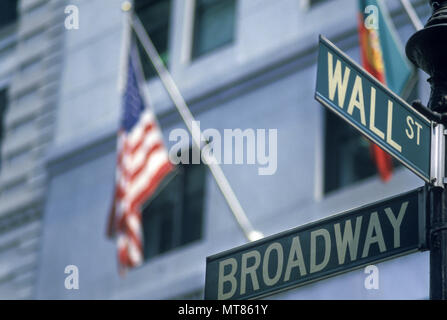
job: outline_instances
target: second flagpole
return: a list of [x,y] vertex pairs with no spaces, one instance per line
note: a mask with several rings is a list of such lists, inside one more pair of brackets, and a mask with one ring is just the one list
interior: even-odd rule
[[413,6],[409,0],[400,0],[402,5],[404,8],[412,23],[414,27],[417,31],[421,30],[423,28],[423,24],[420,19],[415,10]]
[[215,158],[207,152],[203,152],[201,145],[201,141],[206,141],[186,103],[178,88],[169,72],[165,67],[155,47],[146,32],[141,22],[138,17],[133,15],[131,10],[131,6],[129,2],[125,2],[122,8],[129,24],[135,32],[137,37],[153,65],[164,86],[183,120],[191,135],[194,144],[200,150],[205,163],[209,168],[231,211],[248,241],[254,241],[263,238],[263,234],[254,229],[227,179]]

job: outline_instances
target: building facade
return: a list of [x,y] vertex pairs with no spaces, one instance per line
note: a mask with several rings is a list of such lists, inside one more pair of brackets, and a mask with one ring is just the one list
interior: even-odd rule
[[[205,278],[206,256],[247,243],[206,165],[183,166],[177,175],[144,210],[145,263],[122,276],[118,273],[115,242],[106,237],[107,221],[113,194],[116,160],[116,138],[121,112],[121,99],[117,89],[123,22],[120,0],[18,0],[16,16],[1,29],[0,44],[0,89],[5,98],[2,122],[0,188],[0,298],[70,299],[202,299]],[[368,154],[368,144],[356,133],[344,129],[346,125],[326,112],[314,99],[318,37],[322,33],[358,62],[357,0],[161,0],[135,0],[134,6],[202,129],[206,129],[277,130],[276,172],[272,175],[259,175],[259,164],[223,164],[222,168],[253,225],[266,236],[422,186],[423,182],[407,169],[397,165],[390,183],[381,183]],[[269,297],[273,299],[427,299],[429,294],[429,255],[425,251],[378,264],[381,284],[378,290],[366,290],[364,284],[366,275],[362,269]],[[185,127],[162,85],[140,49],[146,80],[145,89],[157,114],[166,146],[171,149],[177,141],[169,137],[174,130]],[[398,0],[387,0],[387,4],[404,45],[414,30]],[[79,271],[79,289],[66,289],[66,267],[75,265]],[[421,73],[416,95],[423,101],[428,101],[429,88],[425,81],[427,76]],[[431,12],[426,0],[412,1],[424,22]],[[67,26],[67,20],[75,11],[79,16],[79,28]],[[184,143],[182,152],[189,150],[190,144]],[[274,145],[269,143],[268,150],[273,152]]]
[[0,297],[4,299],[27,298],[35,297],[35,285],[37,277],[39,247],[42,239],[42,221],[48,184],[45,157],[53,138],[57,105],[59,97],[62,66],[62,51],[64,38],[63,29],[63,17],[59,12],[64,8],[61,2],[37,1],[3,1],[1,5],[0,56],[1,124],[0,223]]

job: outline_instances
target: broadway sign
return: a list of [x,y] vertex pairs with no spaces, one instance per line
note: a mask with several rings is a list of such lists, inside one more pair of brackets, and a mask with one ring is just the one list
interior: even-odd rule
[[373,204],[340,214],[245,245],[207,258],[205,293],[205,299],[250,299],[264,296],[319,280],[371,264],[420,250],[425,248],[425,190],[422,188]]

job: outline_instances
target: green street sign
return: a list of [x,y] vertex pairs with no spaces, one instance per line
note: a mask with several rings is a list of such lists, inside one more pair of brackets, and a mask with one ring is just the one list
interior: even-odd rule
[[436,161],[438,157],[432,154],[432,134],[435,134],[434,123],[415,110],[401,98],[387,88],[325,38],[320,35],[316,93],[314,98],[342,118],[383,149],[427,182],[431,183],[438,175],[432,170],[437,170],[437,163],[431,163],[432,160]]
[[370,264],[393,258],[419,250],[425,249],[425,188],[420,188],[413,191],[350,211],[299,227],[207,258],[205,292],[205,299],[216,300],[258,298],[342,273]]

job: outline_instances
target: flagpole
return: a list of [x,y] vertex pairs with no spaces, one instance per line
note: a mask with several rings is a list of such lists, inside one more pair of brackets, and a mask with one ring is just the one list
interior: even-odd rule
[[[131,29],[129,24],[128,24],[126,16],[123,16],[122,21],[122,27],[123,27],[121,39],[120,57],[119,72],[117,87],[120,94],[124,93],[124,89],[127,79],[128,57],[130,48],[131,36]],[[122,11],[126,11],[130,9],[130,2],[124,2],[122,5]]]
[[413,6],[409,0],[400,0],[413,25],[416,30],[418,31],[422,29],[423,29],[424,26],[416,12]]
[[254,241],[263,238],[263,234],[254,229],[222,170],[214,156],[208,153],[204,152],[201,146],[201,141],[206,141],[202,133],[172,77],[168,70],[165,67],[156,49],[138,17],[134,15],[130,12],[130,3],[126,6],[123,5],[123,10],[127,17],[129,23],[135,32],[138,38],[155,69],[174,104],[181,116],[192,137],[193,143],[200,150],[205,163],[209,168],[231,211],[248,241]]

